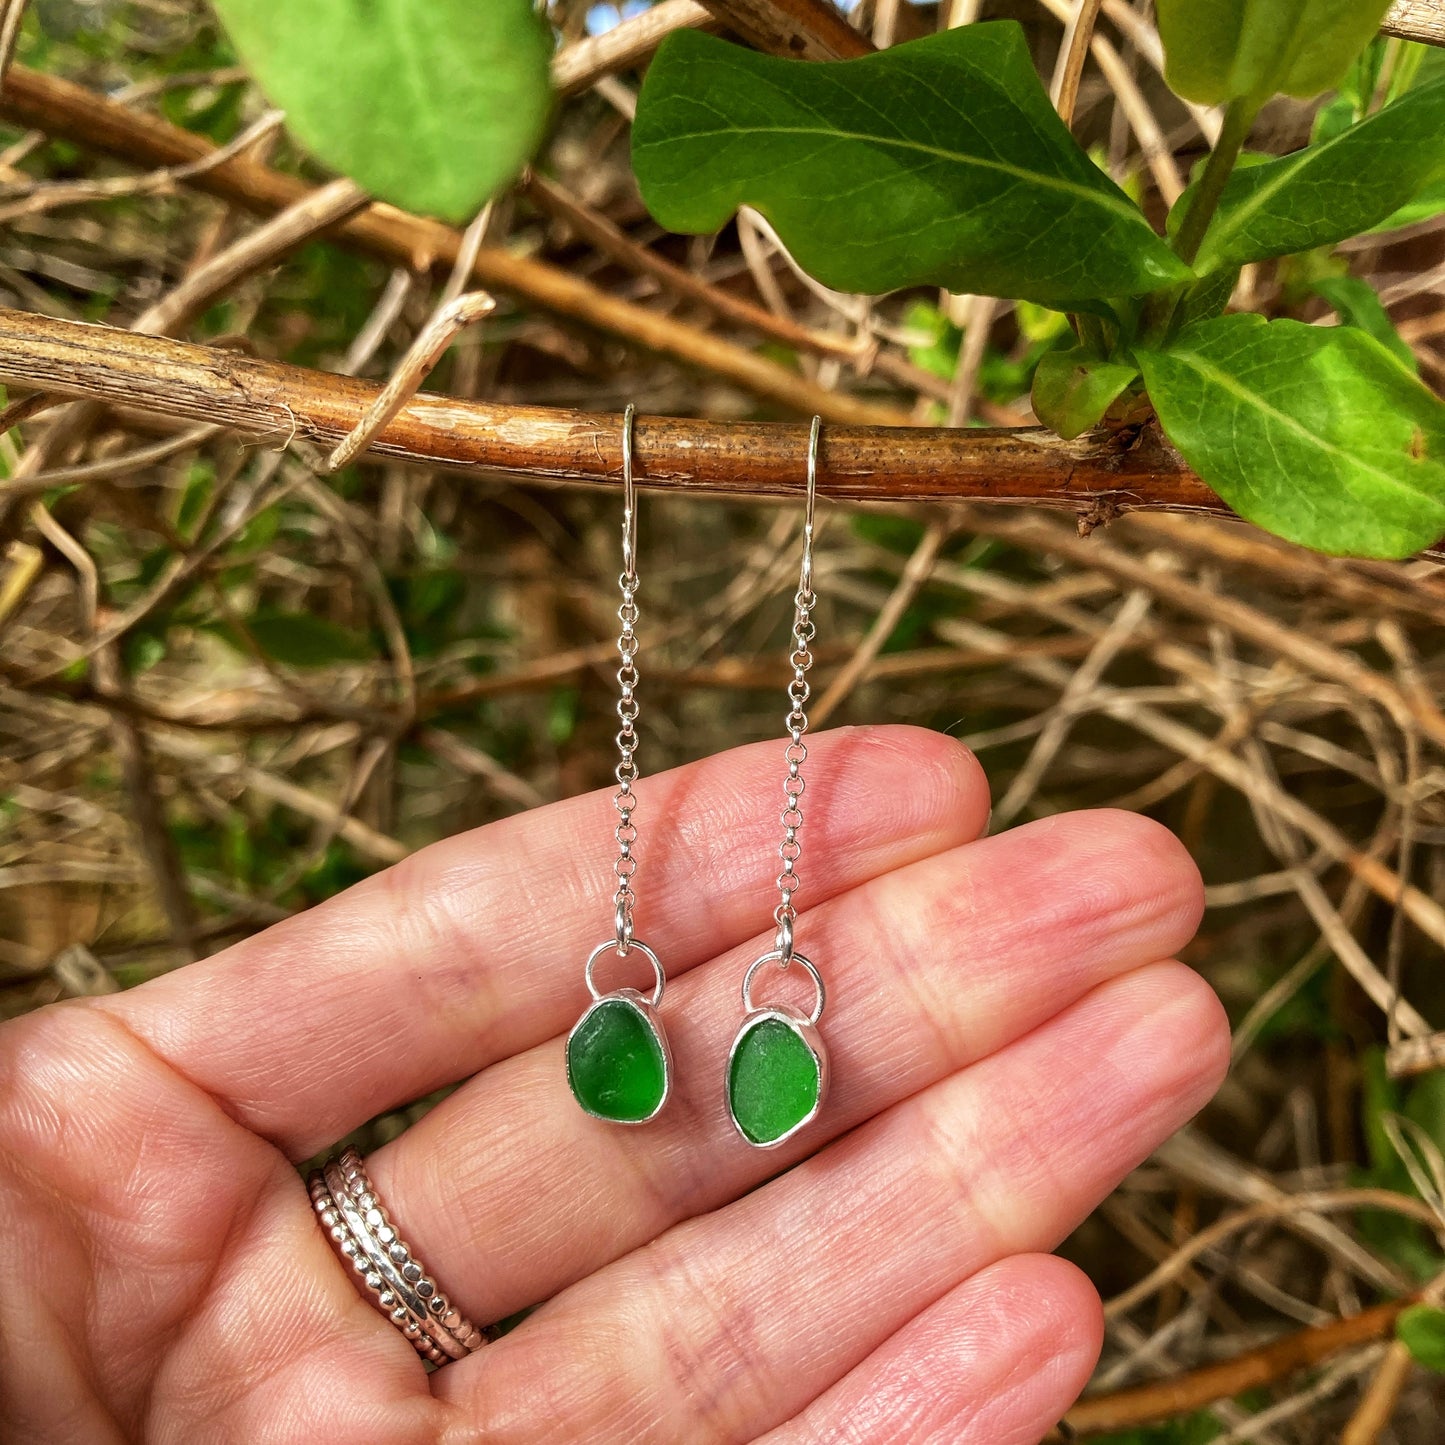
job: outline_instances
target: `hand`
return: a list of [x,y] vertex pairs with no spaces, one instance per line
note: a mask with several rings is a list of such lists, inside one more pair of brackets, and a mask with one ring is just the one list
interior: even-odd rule
[[[583,1008],[583,959],[612,930],[609,794],[563,802],[447,841],[220,955],[118,996],[52,1006],[0,1030],[0,1437],[18,1442],[366,1442],[855,1442],[999,1445],[1038,1440],[1086,1384],[1101,1341],[1100,1304],[1085,1277],[1047,1252],[1135,1165],[1200,1107],[1222,1078],[1229,1040],[1219,1004],[1192,971],[1161,960],[1188,941],[1201,913],[1200,881],[1182,847],[1158,825],[1115,811],[1056,816],[986,840],[987,792],[977,763],[950,739],[911,728],[836,731],[811,740],[798,945],[826,974],[833,1090],[818,1121],[778,1151],[753,1151],[734,1136],[721,1090],[746,963],[769,946],[781,765],[778,745],[751,746],[641,782],[638,929],[672,976],[662,1010],[677,1062],[673,1097],[657,1121],[631,1130],[584,1117],[566,1089],[561,1038]],[[319,1228],[295,1165],[374,1116],[462,1078],[468,1082],[367,1163],[379,1194],[419,1258],[478,1323],[547,1302],[502,1340],[429,1376],[399,1333],[365,1300]]]

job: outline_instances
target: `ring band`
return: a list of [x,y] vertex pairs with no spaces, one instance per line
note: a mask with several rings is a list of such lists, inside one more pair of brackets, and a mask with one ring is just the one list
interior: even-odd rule
[[313,1209],[341,1257],[352,1266],[368,1297],[425,1359],[439,1366],[479,1349],[488,1337],[454,1308],[399,1234],[379,1201],[358,1153],[349,1148],[309,1175],[308,1187]]

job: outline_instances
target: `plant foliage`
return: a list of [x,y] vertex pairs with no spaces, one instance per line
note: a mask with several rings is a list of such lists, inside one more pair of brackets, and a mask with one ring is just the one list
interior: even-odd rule
[[834,289],[875,293],[923,283],[1058,305],[1152,290],[1190,276],[1127,196],[1079,148],[1051,106],[1035,71],[1021,28],[1013,22],[991,22],[954,29],[854,61],[807,65],[765,56],[694,31],[669,35],[647,73],[633,133],[633,163],[645,202],[660,223],[675,231],[704,233],[718,229],[740,205],[752,205],[769,219],[802,267]]
[[539,142],[549,118],[552,36],[532,0],[429,0],[424,5],[405,0],[213,0],[216,11],[247,68],[272,102],[286,110],[288,128],[312,154],[383,200],[458,223],[470,220],[483,203],[518,174]]
[[[1373,0],[1164,0],[1158,9],[1171,83],[1187,99],[1228,105],[1220,142],[1171,213],[1166,240],[1077,144],[1050,107],[1017,24],[995,21],[954,29],[857,60],[817,65],[766,57],[697,32],[670,35],[647,73],[634,130],[633,161],[645,202],[660,223],[677,232],[713,232],[745,204],[765,214],[802,268],[835,289],[875,293],[920,284],[1049,304],[1073,313],[1074,338],[1038,362],[1032,386],[1036,416],[1064,437],[1141,413],[1140,378],[1163,429],[1193,467],[1242,515],[1277,534],[1325,552],[1401,557],[1445,536],[1445,405],[1421,384],[1378,296],[1337,269],[1300,293],[1324,298],[1344,323],[1333,329],[1223,314],[1241,265],[1327,247],[1430,205],[1445,191],[1445,75],[1411,56],[1387,74],[1379,47],[1370,43],[1385,6]],[[1285,157],[1239,159],[1255,113],[1271,93],[1311,96],[1334,84],[1343,90],[1307,147]]]

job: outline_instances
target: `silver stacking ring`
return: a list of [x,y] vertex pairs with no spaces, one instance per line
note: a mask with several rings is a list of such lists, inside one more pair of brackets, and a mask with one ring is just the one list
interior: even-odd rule
[[481,1347],[488,1337],[456,1310],[399,1235],[379,1200],[357,1152],[349,1148],[309,1175],[308,1188],[314,1211],[341,1257],[350,1264],[369,1298],[426,1360],[438,1366],[463,1357]]

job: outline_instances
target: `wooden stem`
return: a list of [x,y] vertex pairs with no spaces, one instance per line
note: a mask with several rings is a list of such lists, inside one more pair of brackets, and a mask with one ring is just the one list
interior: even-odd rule
[[851,25],[828,0],[702,0],[706,9],[757,49],[786,57],[813,60],[849,59],[872,53],[874,44]]
[[[724,379],[753,394],[801,415],[821,414],[826,420],[853,424],[906,425],[911,418],[902,409],[826,389],[789,368],[709,332],[609,294],[556,266],[497,247],[480,247],[471,268],[470,284],[523,298],[528,303]],[[206,139],[155,117],[137,112],[78,85],[16,65],[11,67],[0,95],[0,119],[99,151],[138,166],[165,169],[208,160],[217,148]],[[329,235],[355,248],[416,271],[451,271],[461,252],[464,236],[454,228],[377,202],[334,228]],[[314,190],[304,181],[240,155],[187,173],[184,183],[255,214],[268,215],[296,204]]]
[[[972,429],[827,426],[820,451],[819,491],[832,498],[866,502],[970,499],[1046,505],[1090,514],[1143,509],[1231,514],[1153,430],[1066,442],[1042,428]],[[0,310],[0,382],[183,420],[209,423],[276,444],[299,436],[329,449],[354,429],[379,390],[373,383],[248,357],[234,352],[20,312]],[[515,475],[545,482],[612,483],[618,478],[622,420],[615,415],[471,402],[420,393],[372,440],[371,452],[401,460]],[[637,479],[642,486],[743,496],[796,495],[801,491],[808,428],[800,424],[735,423],[648,416],[636,424]]]
[[1116,1431],[1186,1415],[1246,1391],[1270,1385],[1345,1348],[1389,1337],[1398,1314],[1414,1300],[1406,1298],[1369,1308],[1354,1316],[1297,1331],[1243,1354],[1194,1371],[1082,1401],[1064,1418],[1072,1436],[1050,1435],[1050,1441]]

